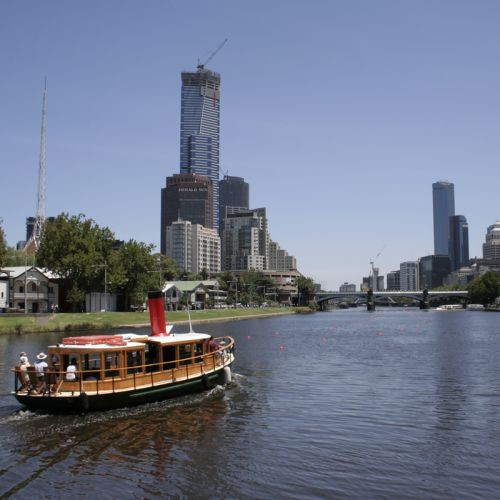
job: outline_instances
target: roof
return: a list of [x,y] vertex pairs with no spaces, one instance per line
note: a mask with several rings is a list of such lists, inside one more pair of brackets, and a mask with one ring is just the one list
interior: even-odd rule
[[166,336],[150,336],[149,339],[150,342],[155,342],[163,344],[173,344],[193,341],[206,340],[210,338],[210,335],[202,333],[196,333],[191,333],[170,334]]
[[203,281],[177,281],[173,282],[168,282],[164,284],[164,288],[167,286],[172,285],[176,287],[182,292],[192,292],[198,288],[202,288],[206,291],[207,289]]
[[61,278],[62,277],[45,268],[36,267],[32,266],[15,266],[11,267],[2,267],[2,271],[6,271],[10,272],[10,277],[16,278],[22,275],[27,271],[34,270],[44,275],[47,279],[52,280]]

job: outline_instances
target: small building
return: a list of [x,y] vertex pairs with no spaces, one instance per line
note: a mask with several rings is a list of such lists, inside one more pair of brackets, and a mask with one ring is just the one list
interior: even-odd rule
[[9,275],[8,282],[8,308],[23,311],[26,309],[30,313],[47,313],[59,308],[59,276],[46,269],[35,267],[16,266],[3,268],[2,271]]
[[174,309],[179,308],[181,302],[185,299],[186,303],[194,305],[198,308],[205,308],[209,294],[209,290],[203,283],[203,281],[177,281],[173,282],[166,282],[162,289],[166,297],[168,304],[168,299],[171,299],[170,303]]
[[5,312],[8,307],[9,287],[9,273],[2,270],[0,270],[0,312]]

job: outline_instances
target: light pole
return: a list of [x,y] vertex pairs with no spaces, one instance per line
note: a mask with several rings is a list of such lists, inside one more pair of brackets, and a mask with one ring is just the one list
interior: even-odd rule
[[107,263],[105,260],[104,264],[95,265],[89,266],[92,267],[97,267],[99,268],[104,267],[104,288],[105,302],[105,306],[104,310],[107,311],[108,309],[108,305],[107,286]]

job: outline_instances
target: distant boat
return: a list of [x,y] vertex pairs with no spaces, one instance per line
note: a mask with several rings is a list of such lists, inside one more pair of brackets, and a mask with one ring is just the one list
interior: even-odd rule
[[466,308],[468,309],[466,310],[478,311],[482,311],[485,309],[484,305],[480,304],[468,304]]
[[464,310],[463,306],[460,304],[446,304],[436,308],[436,311],[449,311]]

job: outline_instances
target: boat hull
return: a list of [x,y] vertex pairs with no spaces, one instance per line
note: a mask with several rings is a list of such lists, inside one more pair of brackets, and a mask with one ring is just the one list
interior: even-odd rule
[[222,369],[214,373],[207,374],[196,378],[165,384],[159,384],[154,386],[139,389],[102,394],[83,394],[53,396],[47,395],[31,395],[18,393],[14,394],[18,401],[32,411],[42,410],[51,413],[83,413],[91,411],[100,411],[140,405],[148,403],[161,401],[185,395],[209,390],[217,384],[224,384],[225,380],[224,370]]

